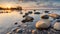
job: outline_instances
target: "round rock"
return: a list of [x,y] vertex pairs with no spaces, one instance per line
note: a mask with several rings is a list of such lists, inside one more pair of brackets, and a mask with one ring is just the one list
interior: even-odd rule
[[35,27],[39,29],[44,28],[48,28],[50,25],[50,20],[46,19],[45,20],[43,19],[39,21],[38,21],[35,26],[37,26]]
[[54,25],[53,28],[57,30],[60,30],[60,20],[57,20]]

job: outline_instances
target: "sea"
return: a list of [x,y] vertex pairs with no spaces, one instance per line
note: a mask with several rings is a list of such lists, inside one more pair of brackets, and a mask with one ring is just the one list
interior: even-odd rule
[[[12,11],[9,12],[9,9],[8,12],[9,13],[5,13],[6,10],[0,10],[0,12],[4,12],[2,13],[0,13],[0,34],[8,34],[6,33],[11,32],[15,27],[16,29],[18,25],[20,25],[20,29],[24,30],[25,29],[30,31],[36,29],[35,26],[36,22],[40,20],[40,15],[41,15],[45,12],[43,11],[49,11],[49,13],[55,13],[60,14],[60,10],[58,9],[53,10],[55,9],[48,9],[50,10],[46,9],[39,9],[41,10],[36,10],[35,12],[40,12],[42,14],[36,14],[35,15],[33,10],[25,10],[20,11],[16,10]],[[34,18],[33,22],[29,22],[23,23],[21,21],[26,18],[23,18],[23,15],[26,13],[30,12],[28,11],[32,11],[33,13],[31,14],[29,14],[29,16]],[[19,24],[15,25],[16,21],[18,23]],[[23,14],[19,14],[22,12]],[[26,34],[26,30],[25,33]]]

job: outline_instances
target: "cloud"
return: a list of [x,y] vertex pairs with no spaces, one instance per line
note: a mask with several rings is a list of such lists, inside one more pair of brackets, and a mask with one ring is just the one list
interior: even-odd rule
[[[12,6],[17,6],[30,7],[47,7],[45,6],[50,7],[55,7],[60,6],[60,0],[55,1],[57,0],[23,0],[23,2],[19,2],[22,0],[0,0],[0,4],[2,4],[4,5],[8,3],[14,5]],[[4,3],[5,4],[3,4],[3,3]]]

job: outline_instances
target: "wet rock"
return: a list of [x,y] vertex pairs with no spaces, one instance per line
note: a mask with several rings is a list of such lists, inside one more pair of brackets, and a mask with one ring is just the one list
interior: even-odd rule
[[8,32],[7,34],[12,34],[12,32]]
[[37,10],[32,10],[35,12]]
[[49,16],[48,15],[44,15],[40,17],[43,19],[49,19]]
[[27,12],[30,14],[32,14],[32,11]]
[[24,31],[22,29],[18,29],[17,28],[16,33],[22,33]]
[[53,27],[55,28],[53,29],[60,30],[60,19],[58,19],[55,23]]
[[34,18],[29,16],[28,17],[27,15],[26,20],[30,21],[35,19]]
[[45,29],[49,28],[51,24],[48,16],[45,15],[41,17],[42,19],[35,24],[37,25],[35,25],[37,29]]
[[33,14],[40,14],[40,12],[36,12]]
[[32,30],[32,34],[37,34],[37,31],[36,30]]
[[45,13],[49,13],[49,11],[45,11]]
[[18,28],[14,28],[16,29],[12,29],[12,32],[16,32],[17,29],[20,29]]
[[23,18],[27,16],[28,15],[23,15]]
[[25,13],[25,15],[30,15],[27,13]]
[[27,21],[25,20],[20,21],[23,23],[24,23]]
[[21,21],[25,23],[26,22],[31,22],[35,19],[33,17],[27,16],[26,16],[24,20]]
[[16,21],[15,25],[19,24],[17,23]]
[[20,14],[23,14],[23,12],[20,12]]
[[54,19],[59,19],[59,15],[54,13],[55,14],[50,14],[48,15]]
[[23,15],[23,18],[29,15],[27,14],[29,13],[25,13],[25,15]]
[[60,19],[60,15],[55,18],[56,19]]

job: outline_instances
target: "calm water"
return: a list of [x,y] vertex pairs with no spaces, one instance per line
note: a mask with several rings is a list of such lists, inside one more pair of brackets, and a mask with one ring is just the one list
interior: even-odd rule
[[[35,27],[35,23],[40,20],[40,14],[39,15],[34,14],[34,11],[33,14],[30,14],[29,16],[33,17],[34,18],[34,21],[33,22],[28,22],[23,24],[21,21],[25,18],[22,17],[26,12],[28,12],[28,11],[33,11],[33,10],[27,10],[27,11],[24,11],[24,10],[22,12],[23,12],[23,14],[20,14],[20,12],[19,11],[11,11],[11,13],[2,13],[0,14],[0,34],[2,33],[6,33],[7,31],[10,31],[8,29],[10,29],[11,30],[12,28],[15,28],[17,25],[14,25],[15,22],[18,22],[18,25],[20,25],[23,26],[21,28],[26,26],[29,27],[31,30],[32,28],[30,28],[29,26],[33,27],[34,28]],[[59,14],[60,13],[60,10],[49,10],[50,11],[50,13],[56,13]],[[40,12],[40,13],[44,13],[45,10],[37,10],[36,12],[38,11],[38,12]],[[28,25],[28,26],[27,26]]]

